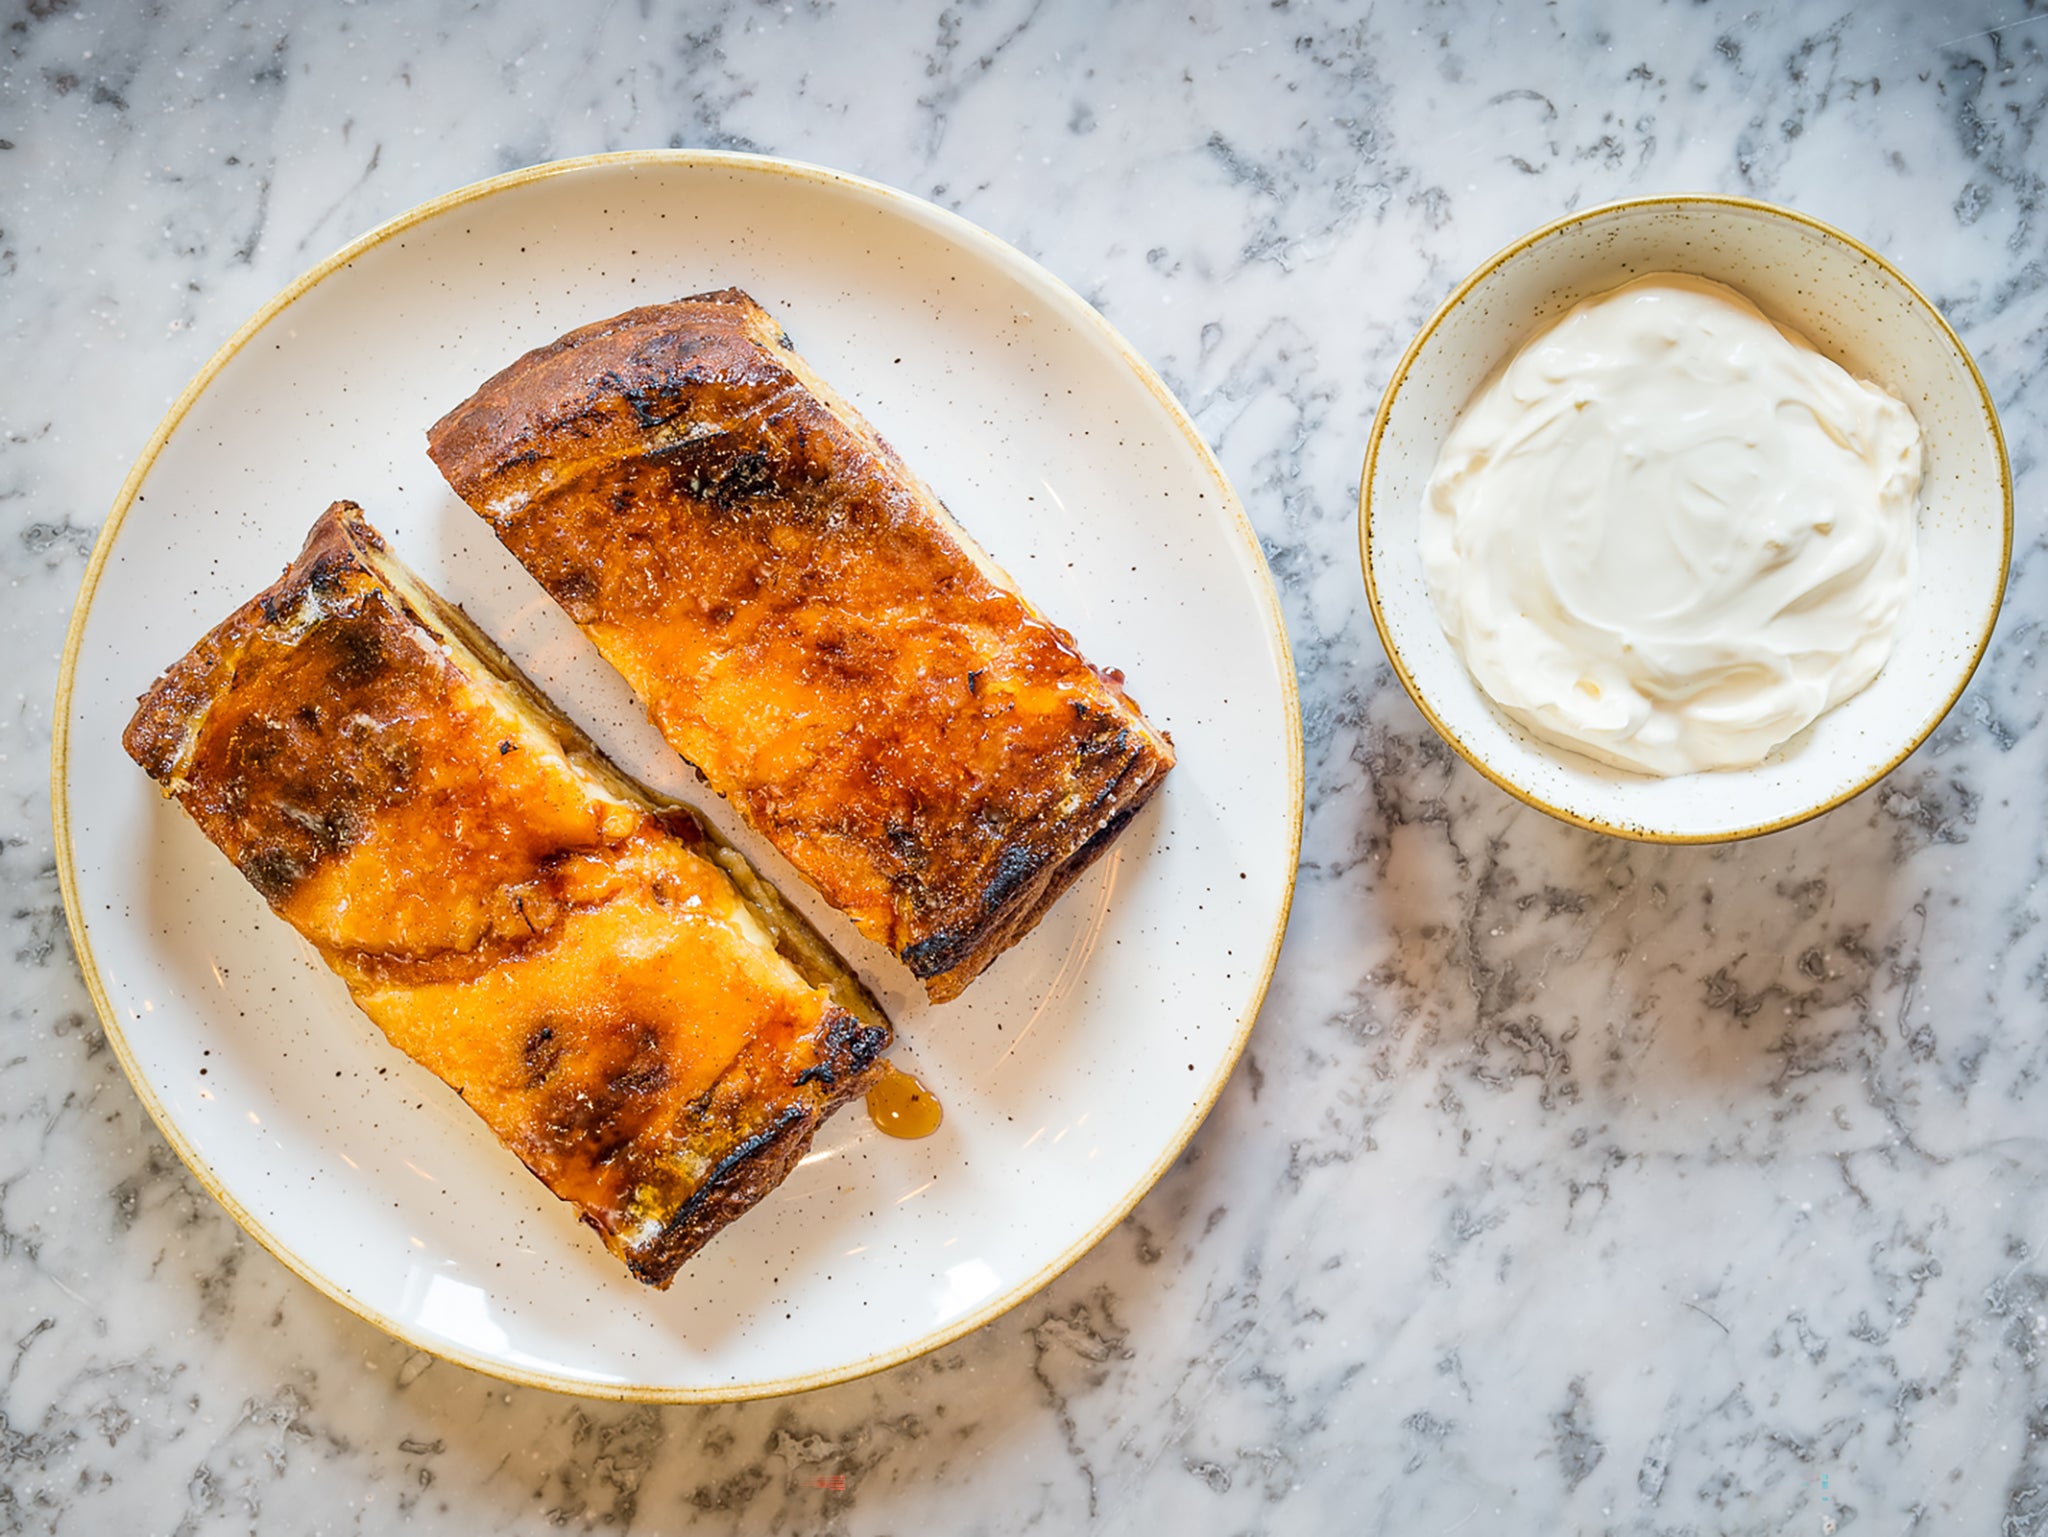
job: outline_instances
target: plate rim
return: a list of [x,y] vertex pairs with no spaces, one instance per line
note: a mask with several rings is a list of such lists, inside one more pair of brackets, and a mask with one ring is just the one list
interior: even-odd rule
[[[2013,476],[2009,452],[1995,400],[1972,353],[1936,304],[1895,264],[1869,244],[1831,224],[1795,208],[1745,196],[1707,192],[1669,192],[1614,199],[1563,214],[1511,240],[1476,265],[1431,314],[1402,353],[1382,391],[1369,434],[1358,494],[1357,539],[1370,616],[1391,668],[1426,721],[1466,764],[1518,801],[1574,827],[1638,843],[1671,846],[1695,846],[1739,842],[1797,826],[1844,805],[1879,783],[1925,743],[1962,698],[1988,651],[2010,579],[2015,520]],[[1555,804],[1493,767],[1450,728],[1426,697],[1394,639],[1380,601],[1373,557],[1372,491],[1380,448],[1397,396],[1430,339],[1472,290],[1520,252],[1592,219],[1640,210],[1699,203],[1798,224],[1854,250],[1897,283],[1931,320],[1964,365],[1977,392],[1996,456],[2004,507],[1998,579],[1971,654],[1945,703],[1897,753],[1847,788],[1810,807],[1771,820],[1725,831],[1677,832],[1607,819]]]
[[[1152,367],[1090,303],[1050,269],[962,215],[874,179],[805,161],[759,154],[703,149],[639,149],[547,161],[482,179],[421,202],[348,242],[277,291],[220,345],[173,400],[123,480],[94,544],[68,621],[53,704],[50,796],[55,864],[73,952],[102,1027],[135,1093],[158,1130],[200,1184],[259,1245],[307,1284],[354,1315],[414,1349],[496,1379],[579,1397],[625,1402],[720,1403],[776,1397],[858,1380],[942,1349],[1035,1296],[1093,1249],[1154,1187],[1206,1119],[1237,1066],[1269,990],[1291,914],[1304,820],[1305,762],[1298,674],[1270,564],[1235,491],[1189,414]],[[927,222],[970,249],[1044,284],[1081,327],[1091,326],[1163,408],[1219,494],[1219,505],[1252,563],[1254,594],[1281,666],[1290,794],[1287,874],[1260,971],[1219,1065],[1155,1160],[1086,1232],[1035,1272],[968,1313],[888,1350],[813,1372],[734,1384],[697,1386],[644,1382],[595,1382],[520,1366],[419,1336],[300,1260],[231,1193],[187,1138],[140,1070],[101,976],[78,894],[68,788],[72,698],[84,631],[102,575],[142,485],[182,420],[241,349],[300,297],[371,249],[452,209],[540,181],[632,165],[770,175],[860,193]]]

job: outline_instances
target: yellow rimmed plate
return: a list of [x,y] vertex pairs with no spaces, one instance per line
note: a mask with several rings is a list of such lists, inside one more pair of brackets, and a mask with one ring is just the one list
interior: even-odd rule
[[[308,1281],[382,1328],[437,1355],[516,1381],[606,1397],[683,1401],[757,1397],[847,1380],[939,1347],[1023,1300],[1077,1259],[1135,1204],[1194,1133],[1241,1052],[1277,957],[1293,885],[1303,804],[1299,709],[1285,632],[1259,546],[1214,458],[1158,378],[1091,308],[1044,269],[957,216],[872,182],[794,163],[720,153],[643,152],[546,165],[461,189],[362,237],[278,295],[221,349],[171,410],[124,487],[95,549],[67,643],[56,710],[53,781],[59,871],[78,953],[110,1038],[150,1113],[203,1183],[257,1239]],[[118,740],[139,692],[208,627],[277,574],[318,512],[337,496],[357,499],[406,560],[473,615],[633,774],[699,805],[707,798],[577,632],[442,482],[424,453],[425,428],[496,369],[572,327],[635,305],[728,285],[743,286],[779,315],[812,363],[867,414],[1029,592],[1174,735],[1181,760],[1160,796],[1039,927],[956,1003],[932,1009],[893,960],[860,939],[714,803],[704,808],[790,892],[884,997],[909,1063],[945,1103],[945,1127],[922,1143],[883,1138],[856,1109],[833,1120],[790,1180],[695,1259],[666,1294],[636,1285],[440,1083],[389,1048],[313,955],[124,755]]]

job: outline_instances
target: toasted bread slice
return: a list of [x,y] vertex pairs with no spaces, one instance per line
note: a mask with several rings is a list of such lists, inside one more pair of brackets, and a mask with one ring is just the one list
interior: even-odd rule
[[739,290],[638,310],[577,330],[511,364],[430,430],[430,452],[452,485],[632,684],[669,743],[832,903],[911,968],[936,1001],[951,998],[1025,932],[1156,791],[1173,762],[1173,747],[1123,692],[1121,674],[1099,670],[1026,598],[857,412],[809,369],[770,315]]
[[661,800],[619,772],[460,611],[443,602],[398,562],[351,502],[323,514],[285,575],[206,636],[145,694],[123,740],[131,756],[175,798],[284,919],[310,941],[392,1043],[448,1083],[552,1192],[571,1204],[638,1279],[660,1287],[715,1233],[775,1187],[801,1157],[822,1119],[878,1077],[891,1028],[873,1000],[812,930],[687,807]]

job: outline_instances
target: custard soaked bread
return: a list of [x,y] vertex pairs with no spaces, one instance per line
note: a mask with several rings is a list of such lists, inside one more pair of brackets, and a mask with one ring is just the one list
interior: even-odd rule
[[452,485],[624,675],[674,748],[864,934],[898,954],[937,1000],[950,999],[1029,928],[1155,792],[1173,761],[1172,746],[1123,692],[1120,674],[1098,670],[1027,600],[857,412],[809,369],[770,315],[739,290],[629,312],[575,331],[511,364],[431,429],[430,452]]
[[640,1280],[662,1287],[707,1239],[775,1187],[803,1154],[821,1120],[876,1079],[891,1030],[871,998],[816,935],[684,806],[663,802],[619,773],[468,620],[399,565],[351,503],[331,506],[281,579],[208,634],[143,697],[124,745],[288,922],[310,941],[392,1043],[448,1083],[554,1193],[569,1203]]

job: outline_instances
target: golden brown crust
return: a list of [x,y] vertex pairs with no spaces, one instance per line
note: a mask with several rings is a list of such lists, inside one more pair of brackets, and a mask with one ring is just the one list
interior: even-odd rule
[[614,317],[570,333],[503,370],[431,429],[429,450],[451,483],[628,679],[673,747],[860,930],[901,956],[936,1000],[950,998],[1031,925],[1157,789],[1174,755],[1121,689],[1021,595],[867,423],[808,369],[771,317],[742,293],[727,290]]
[[664,1286],[690,1254],[782,1179],[825,1116],[876,1078],[890,1030],[871,998],[791,912],[745,898],[732,873],[757,881],[687,808],[661,802],[614,770],[471,625],[397,564],[351,503],[333,505],[282,578],[206,636],[145,695],[124,739],[131,755],[177,799],[279,913],[313,943],[392,1043],[447,1081],[549,1188],[569,1202],[640,1279]]

